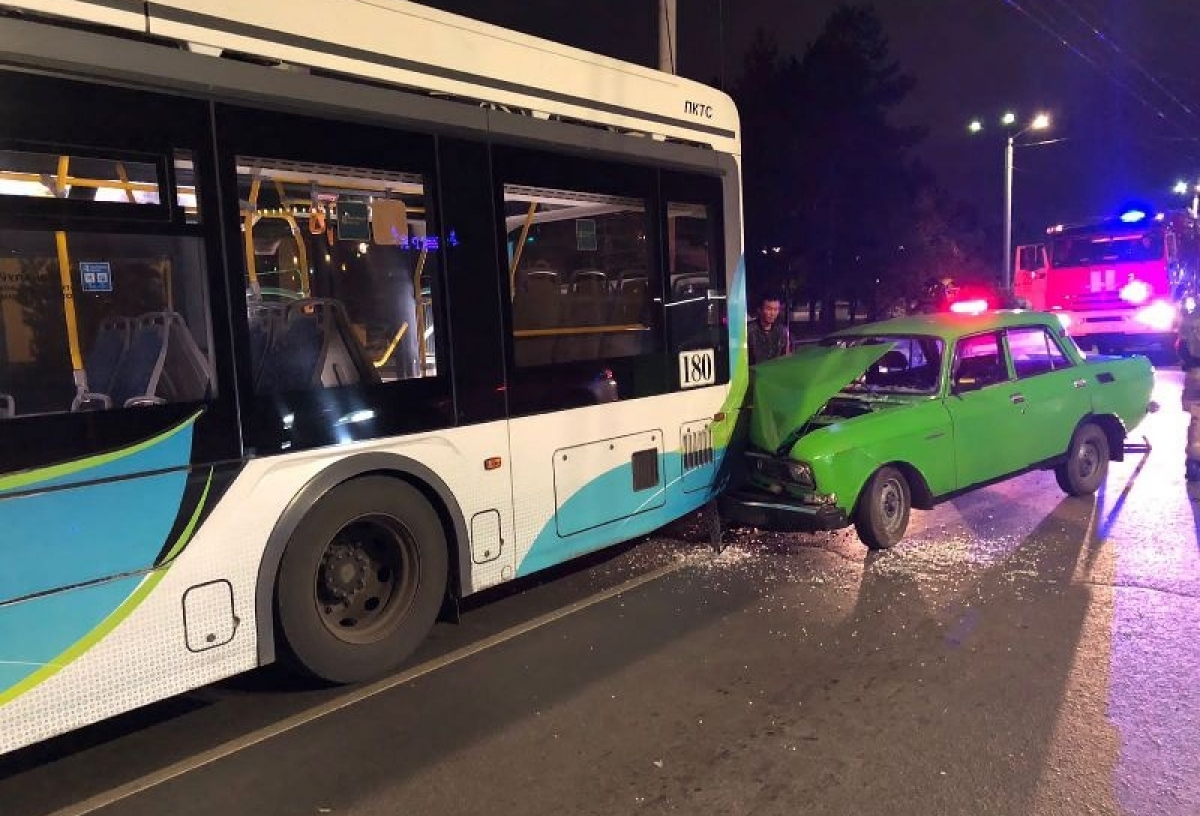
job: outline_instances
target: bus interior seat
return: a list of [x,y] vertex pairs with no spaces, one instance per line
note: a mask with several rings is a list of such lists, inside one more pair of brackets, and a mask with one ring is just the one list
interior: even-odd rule
[[118,364],[109,393],[109,407],[126,407],[141,404],[159,404],[164,402],[156,393],[166,360],[169,337],[168,325],[161,313],[151,313],[138,318],[134,327],[128,348]]
[[357,383],[377,384],[381,382],[379,372],[368,357],[364,348],[353,328],[343,304],[335,299],[313,299],[298,301],[289,306],[289,313],[294,309],[307,309],[310,303],[313,309],[326,311],[326,324],[332,336],[321,370],[321,382],[326,388]]
[[[558,272],[551,270],[529,270],[519,282],[513,301],[513,331],[552,329],[561,328],[564,308]],[[514,337],[516,363],[520,366],[544,365],[553,361],[555,341],[553,336],[540,337]]]
[[573,271],[569,291],[573,293],[603,294],[608,291],[608,276],[604,271],[596,269],[581,269]]
[[353,333],[341,302],[331,299],[311,298],[292,302],[287,307],[282,333],[269,349],[257,389],[261,393],[318,389],[366,382],[379,383],[379,376]]
[[273,347],[283,333],[286,311],[285,304],[259,304],[250,310],[248,317],[251,360],[251,374],[256,391],[268,357],[272,352]]
[[[609,289],[607,273],[596,269],[580,269],[573,272],[565,301],[565,313],[564,326],[573,329],[604,326],[608,315]],[[567,334],[558,337],[553,356],[556,362],[595,359],[600,355],[602,332]]]
[[94,342],[84,361],[88,390],[96,393],[109,394],[121,359],[129,347],[133,321],[123,316],[109,316],[102,321]]
[[[614,295],[610,302],[607,323],[611,326],[645,326],[647,317],[646,313],[649,303],[648,278],[644,270],[623,270],[618,279]],[[612,331],[605,334],[602,346],[602,357],[617,357],[632,356],[644,353],[644,344],[647,332],[629,329],[621,331]]]
[[174,312],[163,312],[152,317],[165,321],[168,333],[167,352],[157,394],[170,402],[189,402],[200,401],[211,397],[213,378],[208,359],[200,348],[181,315]]

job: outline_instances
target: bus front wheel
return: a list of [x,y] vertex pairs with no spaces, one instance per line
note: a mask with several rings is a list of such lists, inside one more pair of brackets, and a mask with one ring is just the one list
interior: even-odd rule
[[420,491],[402,480],[381,476],[364,476],[336,486],[317,501],[291,537],[280,564],[275,590],[277,622],[296,668],[319,679],[336,683],[350,683],[377,677],[399,665],[427,635],[439,611],[447,583],[448,564],[446,536],[437,513]]

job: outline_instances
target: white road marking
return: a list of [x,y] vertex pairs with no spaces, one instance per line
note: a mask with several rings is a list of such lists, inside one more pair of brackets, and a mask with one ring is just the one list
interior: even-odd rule
[[618,585],[444,655],[291,716],[274,724],[221,744],[215,747],[72,805],[52,812],[47,816],[86,816],[281,735],[467,658],[680,570],[690,563],[682,559],[651,572],[638,576]]

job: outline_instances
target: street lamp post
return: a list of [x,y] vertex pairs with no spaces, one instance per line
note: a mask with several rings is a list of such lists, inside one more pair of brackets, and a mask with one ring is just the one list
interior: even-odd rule
[[1003,230],[1003,263],[1001,280],[1003,292],[1010,292],[1012,284],[1012,208],[1015,136],[1011,135],[1007,137],[1005,155],[1004,217]]
[[1200,217],[1200,182],[1193,185],[1185,181],[1178,181],[1173,189],[1173,192],[1186,197],[1190,193],[1192,193],[1191,205],[1189,211],[1193,218]]
[[[1042,130],[1050,126],[1049,114],[1038,113],[1025,128],[1006,137],[1004,160],[1003,265],[1001,278],[1002,288],[1007,292],[1012,288],[1012,228],[1014,163],[1016,140],[1031,130]],[[1002,125],[1010,126],[1016,123],[1017,115],[1006,111],[1001,120]],[[976,118],[968,126],[970,133],[977,133],[983,130],[982,122]]]

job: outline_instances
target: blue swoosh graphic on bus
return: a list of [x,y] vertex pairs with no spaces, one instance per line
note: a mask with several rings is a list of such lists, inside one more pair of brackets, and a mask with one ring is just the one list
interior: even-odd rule
[[[644,498],[637,499],[643,510],[631,506],[631,493],[633,474],[632,464],[624,464],[600,475],[571,496],[545,525],[522,560],[517,570],[517,576],[525,576],[568,560],[651,532],[705,504],[712,496],[711,490],[683,491],[683,456],[677,452],[666,452],[661,459],[662,472],[671,475],[672,479],[656,491],[645,491]],[[588,520],[612,519],[615,509],[634,512],[567,535],[559,534],[559,519],[569,519],[572,528],[584,526]],[[715,465],[719,466],[726,450],[714,450]]]
[[[0,702],[39,677],[48,676],[88,646],[105,621],[115,621],[114,613],[141,598],[139,587],[152,586],[161,572],[151,572],[174,528],[185,495],[196,415],[159,436],[112,452],[21,473],[0,476],[0,528],[4,533],[4,551],[9,568],[0,572]],[[199,505],[173,553],[186,542],[199,513]]]
[[115,453],[57,468],[48,468],[45,479],[33,474],[14,486],[0,489],[0,530],[4,530],[7,569],[0,571],[0,602],[152,568],[176,520],[187,483],[194,423],[192,419],[148,445],[137,445]]
[[133,593],[144,577],[139,575],[106,582],[10,605],[0,610],[0,643],[4,644],[0,657],[0,696],[37,671],[59,659],[69,647],[82,639],[115,610]]

